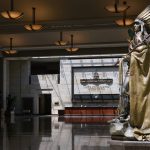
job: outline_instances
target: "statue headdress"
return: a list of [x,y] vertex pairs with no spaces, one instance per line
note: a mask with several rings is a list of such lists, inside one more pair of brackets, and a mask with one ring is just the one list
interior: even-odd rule
[[136,19],[138,19],[144,22],[149,29],[150,29],[150,5],[148,5],[137,17]]

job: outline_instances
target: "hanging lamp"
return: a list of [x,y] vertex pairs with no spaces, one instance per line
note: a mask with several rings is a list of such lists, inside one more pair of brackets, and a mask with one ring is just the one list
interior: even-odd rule
[[67,45],[68,42],[63,40],[63,34],[61,30],[60,35],[60,40],[56,41],[55,44],[55,45],[59,46],[63,46]]
[[127,18],[127,11],[130,7],[129,5],[128,7],[123,13],[123,18],[121,19],[116,20],[115,23],[120,26],[128,26],[133,24],[134,20],[130,18]]
[[13,38],[10,38],[10,46],[9,50],[4,50],[5,53],[9,55],[16,54],[18,52],[16,50],[12,49],[12,42]]
[[73,38],[73,34],[71,34],[71,40],[70,47],[65,49],[70,52],[74,52],[80,49],[76,47],[74,47]]
[[36,24],[35,19],[35,14],[36,8],[33,7],[32,10],[32,23],[24,26],[27,30],[32,31],[37,31],[42,29],[43,28],[42,25],[38,24]]
[[126,1],[124,1],[122,5],[121,3],[120,5],[119,0],[115,0],[115,1],[113,5],[109,5],[105,6],[105,9],[110,12],[115,13],[119,13],[125,11],[127,8]]
[[14,10],[14,1],[12,0],[10,0],[10,10],[1,12],[1,14],[4,18],[9,19],[18,19],[22,17],[23,15],[23,13],[18,11]]

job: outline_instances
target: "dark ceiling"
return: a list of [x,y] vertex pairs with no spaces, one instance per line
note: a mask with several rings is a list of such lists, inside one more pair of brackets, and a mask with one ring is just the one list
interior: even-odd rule
[[[84,53],[92,54],[91,49],[95,49],[96,53],[103,53],[106,48],[109,54],[108,48],[112,48],[112,49],[120,47],[127,47],[127,40],[128,36],[127,33],[128,27],[118,27],[114,22],[115,19],[122,17],[122,14],[116,14],[106,11],[104,7],[108,4],[113,4],[113,0],[50,0],[14,0],[14,5],[15,9],[23,12],[24,14],[23,18],[14,21],[5,19],[0,16],[0,45],[2,50],[9,46],[9,38],[13,36],[13,44],[18,51],[22,52],[26,55],[31,50],[35,50],[33,53],[37,51],[52,51],[48,53],[55,55],[59,50],[58,55],[62,53],[66,54],[64,48],[54,46],[54,42],[59,39],[59,32],[63,31],[64,40],[70,41],[70,34],[74,34],[74,43],[78,45],[83,52],[80,53]],[[138,14],[148,5],[150,4],[150,0],[127,0],[128,5],[131,6],[127,14],[131,18],[135,19]],[[32,16],[32,7],[36,7],[36,18],[37,22],[42,24],[45,28],[41,31],[37,32],[26,31],[24,28],[24,25],[30,23]],[[4,0],[0,2],[0,11],[9,10],[10,6],[10,0]],[[120,0],[121,4],[124,0]],[[118,53],[118,50],[115,52]]]

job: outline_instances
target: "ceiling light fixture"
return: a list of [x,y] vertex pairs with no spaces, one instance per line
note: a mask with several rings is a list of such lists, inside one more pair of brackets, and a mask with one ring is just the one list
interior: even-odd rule
[[10,38],[10,49],[8,50],[4,50],[5,53],[9,55],[16,54],[17,52],[17,51],[12,49],[12,42],[13,38]]
[[65,49],[70,52],[74,52],[80,49],[76,47],[74,47],[73,40],[73,34],[71,34],[71,40],[70,47]]
[[24,26],[27,30],[32,31],[37,31],[42,29],[43,28],[42,25],[38,24],[36,24],[35,19],[35,9],[37,9],[33,7],[32,10],[32,18],[33,16],[32,20],[32,24],[29,24]]
[[123,18],[121,19],[119,19],[115,21],[117,25],[122,26],[128,26],[133,24],[134,20],[130,18],[127,18],[127,11],[130,7],[129,5],[128,7],[123,13]]
[[105,9],[110,12],[115,13],[119,13],[125,11],[127,8],[126,1],[123,2],[123,4],[119,4],[119,0],[115,0],[115,1],[113,5],[109,5],[105,6]]
[[67,45],[68,42],[67,41],[63,41],[63,34],[61,30],[60,35],[60,40],[56,41],[55,44],[55,45],[59,46],[63,46]]
[[13,0],[10,0],[10,10],[1,12],[1,14],[4,18],[11,19],[18,19],[22,17],[23,15],[23,13],[18,11],[14,10],[14,4]]

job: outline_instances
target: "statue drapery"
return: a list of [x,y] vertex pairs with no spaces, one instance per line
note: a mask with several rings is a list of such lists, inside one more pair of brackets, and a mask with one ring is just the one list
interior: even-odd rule
[[150,50],[148,45],[144,45],[144,44],[136,48],[136,51],[132,52],[130,62],[130,75],[129,80],[130,102],[130,125],[135,129],[133,130],[135,137],[139,140],[150,140]]
[[150,6],[149,6],[136,18],[134,26],[134,30],[135,34],[129,48],[132,51],[130,59],[130,75],[129,79],[130,107],[130,125],[131,125],[133,129],[133,133],[136,139],[141,140],[149,140],[150,142],[150,40],[149,33],[150,13]]

